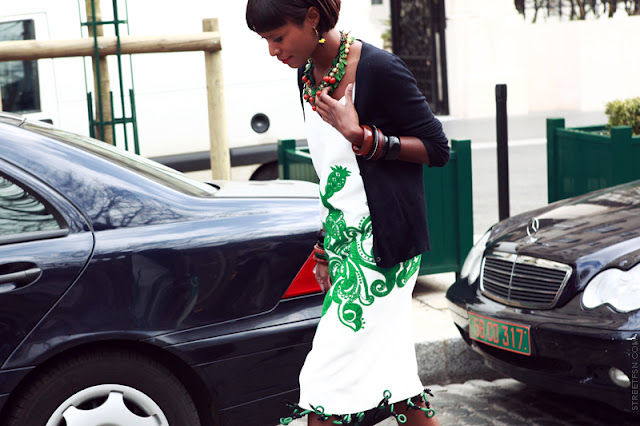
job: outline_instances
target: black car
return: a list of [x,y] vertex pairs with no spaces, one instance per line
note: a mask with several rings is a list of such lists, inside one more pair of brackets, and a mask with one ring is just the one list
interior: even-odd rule
[[316,184],[304,182],[198,182],[176,171],[98,141],[12,115],[0,114],[0,424],[7,426],[71,426],[99,424],[196,426],[201,425],[271,425],[289,412],[283,401],[297,399],[298,373],[309,350],[321,312],[323,295],[314,279],[312,253],[320,223]]
[[495,370],[528,384],[552,391],[601,401],[621,410],[639,413],[638,381],[640,318],[640,180],[631,183],[565,200],[499,222],[483,236],[468,254],[460,278],[449,288],[446,296],[455,323],[465,341]]

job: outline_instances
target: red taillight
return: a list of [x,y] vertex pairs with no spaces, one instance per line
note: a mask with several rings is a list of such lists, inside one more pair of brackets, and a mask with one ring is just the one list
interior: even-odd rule
[[313,257],[313,252],[311,254],[299,271],[288,289],[283,296],[282,299],[308,294],[321,292],[321,289],[315,278],[314,268],[316,263]]

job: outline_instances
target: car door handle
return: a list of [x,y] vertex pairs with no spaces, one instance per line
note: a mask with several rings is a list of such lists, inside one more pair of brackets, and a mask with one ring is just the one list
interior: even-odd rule
[[33,282],[40,277],[41,273],[41,269],[36,267],[37,268],[30,268],[25,270],[12,273],[4,274],[0,275],[0,293],[11,291],[15,289],[29,284]]

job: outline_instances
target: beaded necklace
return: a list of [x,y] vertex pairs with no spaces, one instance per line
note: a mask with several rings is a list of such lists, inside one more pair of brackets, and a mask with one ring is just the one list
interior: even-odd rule
[[330,87],[329,93],[332,93],[337,87],[344,76],[346,71],[347,61],[346,59],[349,52],[350,46],[354,43],[355,39],[348,34],[341,31],[340,34],[341,35],[339,52],[334,59],[331,67],[327,73],[323,76],[322,80],[316,87],[313,76],[314,63],[310,57],[308,60],[302,78],[304,85],[304,92],[303,99],[312,105],[312,109],[316,111],[315,100],[315,96],[319,95],[325,87]]

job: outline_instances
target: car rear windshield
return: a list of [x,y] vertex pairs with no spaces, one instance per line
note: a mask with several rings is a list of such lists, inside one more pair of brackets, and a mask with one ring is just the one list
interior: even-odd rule
[[156,162],[134,154],[108,144],[89,137],[68,132],[52,127],[46,124],[27,120],[21,127],[87,151],[156,181],[187,194],[200,197],[206,197],[215,194],[217,188],[213,186],[191,178],[180,172]]

